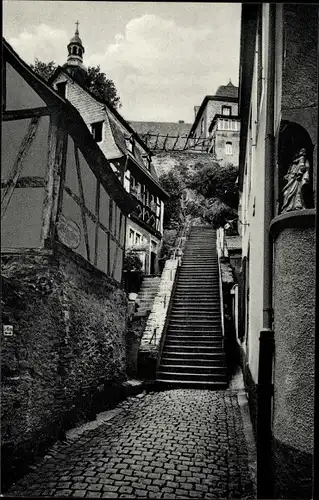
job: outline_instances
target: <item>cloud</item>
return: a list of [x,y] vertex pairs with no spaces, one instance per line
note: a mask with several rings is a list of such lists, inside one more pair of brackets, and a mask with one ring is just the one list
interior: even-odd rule
[[[163,121],[167,115],[173,116],[175,107],[184,103],[193,114],[193,106],[199,104],[205,95],[214,93],[219,85],[228,83],[229,76],[236,85],[238,81],[238,65],[239,49],[238,45],[239,19],[237,29],[237,40],[234,26],[229,23],[229,30],[225,29],[225,22],[215,22],[213,26],[180,26],[174,20],[164,19],[154,15],[147,14],[127,22],[124,33],[116,35],[114,42],[106,47],[104,52],[93,54],[85,59],[87,65],[100,64],[102,70],[114,81],[123,102],[122,110],[132,119],[141,119],[141,113]],[[198,101],[190,101],[196,94]]]
[[67,54],[66,46],[70,37],[68,37],[65,31],[58,29],[54,29],[44,24],[41,24],[37,26],[31,26],[28,32],[26,30],[20,33],[18,37],[12,37],[8,39],[9,43],[27,63],[33,63],[35,58],[37,58],[44,62],[55,61],[57,64],[65,62]]
[[[205,25],[199,25],[194,21],[193,25],[182,26],[174,20],[154,15],[146,14],[128,21],[122,33],[117,33],[111,43],[107,42],[103,50],[96,51],[95,46],[101,47],[100,41],[94,39],[94,30],[91,39],[82,39],[86,50],[84,62],[86,66],[100,65],[101,69],[115,84],[123,104],[121,111],[127,119],[165,121],[183,119],[188,122],[193,120],[193,107],[200,104],[206,94],[213,94],[219,85],[226,84],[230,76],[234,84],[238,84],[239,31],[240,17],[231,4],[218,4],[218,8]],[[70,38],[63,29],[54,29],[44,23],[23,31],[19,36],[8,40],[13,47],[26,62],[33,63],[35,57],[45,62],[53,60],[58,64],[62,64],[66,61],[67,51],[66,47]]]

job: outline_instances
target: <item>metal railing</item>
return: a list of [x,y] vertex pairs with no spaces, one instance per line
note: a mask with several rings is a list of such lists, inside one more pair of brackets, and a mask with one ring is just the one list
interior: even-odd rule
[[225,256],[224,255],[225,247],[224,228],[219,228],[216,232],[216,246],[218,261],[219,288],[220,301],[221,323],[223,343],[224,345],[225,335],[224,312],[223,289],[222,278],[221,261],[221,257]]

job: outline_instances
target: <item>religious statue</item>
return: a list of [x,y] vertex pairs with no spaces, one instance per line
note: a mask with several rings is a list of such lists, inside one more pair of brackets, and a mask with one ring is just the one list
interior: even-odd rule
[[308,187],[309,183],[309,178],[310,164],[307,155],[306,149],[302,148],[294,157],[292,163],[289,167],[287,174],[283,177],[288,181],[282,191],[283,197],[282,213],[291,211],[304,209],[306,208],[305,193],[305,187]]

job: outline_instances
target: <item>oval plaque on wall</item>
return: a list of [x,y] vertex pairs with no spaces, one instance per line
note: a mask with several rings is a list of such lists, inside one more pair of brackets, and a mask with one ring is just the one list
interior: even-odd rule
[[79,226],[72,220],[66,217],[62,214],[60,214],[59,219],[56,225],[57,233],[59,239],[63,244],[72,249],[76,249],[79,245],[81,241],[81,232]]

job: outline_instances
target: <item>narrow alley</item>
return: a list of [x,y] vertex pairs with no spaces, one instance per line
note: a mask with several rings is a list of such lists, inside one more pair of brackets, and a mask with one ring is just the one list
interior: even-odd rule
[[11,487],[7,496],[111,498],[182,498],[249,499],[255,497],[252,471],[253,457],[248,419],[243,413],[240,402],[240,390],[230,389],[223,391],[180,389],[157,392],[141,393],[122,402],[114,409],[100,415],[101,419],[92,423],[93,429],[86,425],[83,433],[80,429],[69,432],[66,442],[56,444],[34,470]]

